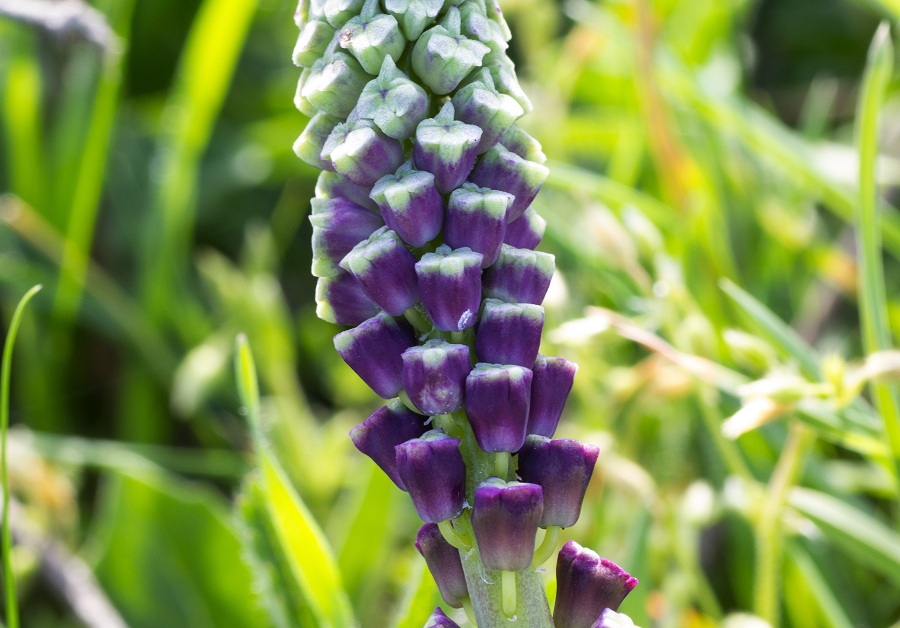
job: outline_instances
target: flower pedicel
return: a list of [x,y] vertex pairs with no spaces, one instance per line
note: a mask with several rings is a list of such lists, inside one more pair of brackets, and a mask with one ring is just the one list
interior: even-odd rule
[[[321,171],[312,203],[313,275],[317,277],[317,312],[322,319],[350,328],[334,337],[335,348],[345,361],[387,404],[351,431],[352,442],[409,495],[424,525],[416,542],[448,607],[465,607],[479,626],[564,627],[601,625],[604,610],[613,610],[638,582],[613,563],[569,541],[560,552],[557,566],[558,592],[552,617],[537,568],[554,552],[559,529],[576,523],[599,450],[572,440],[552,440],[578,367],[569,361],[538,354],[544,316],[541,305],[554,271],[554,256],[536,250],[547,223],[530,207],[548,174],[539,144],[515,123],[532,108],[506,53],[510,33],[499,7],[491,0],[301,0],[295,16],[300,32],[293,57],[302,72],[294,102],[311,120],[293,147],[299,158]],[[426,621],[426,626],[457,626],[438,608]],[[536,549],[537,528],[546,530]]]

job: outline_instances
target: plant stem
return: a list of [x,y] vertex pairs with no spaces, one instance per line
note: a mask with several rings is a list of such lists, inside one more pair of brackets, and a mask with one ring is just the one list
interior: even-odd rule
[[[888,23],[882,23],[873,39],[869,52],[857,114],[857,144],[859,152],[859,194],[857,216],[859,260],[859,300],[863,347],[868,354],[892,348],[891,333],[889,323],[882,256],[882,241],[877,204],[878,194],[875,177],[878,137],[879,114],[892,72],[893,54]],[[877,409],[882,416],[893,457],[892,469],[895,481],[900,481],[900,405],[895,388],[885,383],[871,382],[870,389]]]
[[13,570],[11,554],[11,533],[9,521],[10,493],[9,489],[7,455],[7,436],[9,421],[9,402],[13,347],[25,307],[34,295],[41,290],[41,285],[32,288],[22,297],[13,314],[3,351],[2,362],[0,369],[0,467],[3,496],[2,523],[2,554],[7,622],[8,628],[18,628],[19,622],[15,578]]
[[813,434],[802,422],[793,421],[785,446],[771,479],[756,532],[756,566],[754,612],[772,626],[777,628],[779,617],[779,588],[783,541],[781,526],[782,516],[789,492],[795,482],[808,449],[814,441]]

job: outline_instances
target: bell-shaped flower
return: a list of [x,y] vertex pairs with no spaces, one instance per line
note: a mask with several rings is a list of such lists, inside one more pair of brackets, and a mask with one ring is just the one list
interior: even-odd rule
[[464,183],[474,165],[478,152],[478,147],[483,131],[477,126],[454,120],[455,111],[453,103],[448,100],[435,118],[423,120],[416,129],[413,151],[413,158],[417,168],[432,173],[435,178],[435,184],[440,194],[448,194]]
[[452,92],[473,69],[480,66],[483,58],[490,50],[487,46],[477,41],[469,39],[460,32],[460,12],[455,6],[451,6],[441,23],[424,32],[415,44],[412,54],[412,66],[417,76],[437,95],[444,95]]
[[568,439],[551,440],[543,436],[529,435],[518,455],[518,472],[523,481],[540,485],[543,489],[544,509],[540,523],[542,527],[554,526],[563,527],[570,527],[576,523],[579,517],[585,493],[600,450],[595,446]]
[[497,144],[483,155],[476,164],[468,180],[477,185],[506,192],[514,196],[514,201],[509,209],[508,220],[512,222],[521,216],[530,205],[541,188],[549,173],[548,169],[543,165],[523,159],[514,153],[509,151],[501,144]]
[[428,415],[447,414],[463,408],[466,378],[471,369],[469,347],[461,344],[451,344],[439,339],[433,339],[420,346],[411,347],[403,353],[403,382],[405,391],[414,405],[423,413]]
[[483,129],[477,153],[484,153],[495,145],[517,119],[523,115],[523,109],[513,98],[496,90],[489,70],[485,68],[478,73],[477,78],[459,89],[452,98],[457,118],[466,123]]
[[400,489],[406,491],[405,486],[397,470],[395,447],[411,439],[418,438],[426,432],[425,417],[410,410],[399,400],[395,400],[381,408],[350,431],[350,438],[358,450],[371,458]]
[[485,299],[483,304],[476,331],[475,344],[476,355],[479,361],[520,366],[530,369],[534,364],[539,348],[544,319],[544,312],[542,306],[522,303],[507,303],[493,299]]
[[397,467],[398,473],[411,497],[414,506],[421,519],[428,523],[437,523],[454,518],[462,512],[465,504],[465,465],[459,449],[460,441],[445,434],[439,430],[431,430],[419,438],[412,439],[395,447]]
[[386,55],[397,60],[402,55],[407,42],[400,30],[397,20],[391,15],[382,13],[378,0],[367,0],[359,15],[351,18],[339,29],[338,40],[341,47],[349,50],[358,61],[363,69],[371,75],[378,75]]
[[458,332],[475,325],[481,301],[482,261],[484,256],[467,248],[451,250],[449,246],[443,244],[433,253],[425,254],[415,267],[419,283],[419,292],[426,311],[436,328],[442,331]]
[[521,216],[507,225],[504,243],[522,249],[535,249],[542,239],[545,232],[547,223],[533,208],[529,207]]
[[555,433],[567,399],[573,385],[578,365],[563,358],[543,356],[539,354],[531,367],[534,375],[532,384],[531,409],[528,425],[528,433],[540,435],[550,438]]
[[498,299],[506,302],[540,304],[547,292],[555,269],[555,259],[552,254],[517,248],[504,244],[501,248],[500,254],[496,262],[484,272],[483,287],[485,297]]
[[590,549],[583,548],[574,541],[569,541],[560,549],[557,560],[557,594],[553,616],[556,628],[591,628],[606,609],[616,610],[627,595],[639,582],[611,560],[600,557]]
[[316,61],[312,67],[302,89],[302,96],[318,109],[340,118],[346,118],[355,106],[363,89],[370,79],[369,76],[352,56],[342,52],[335,52]]
[[513,124],[501,138],[500,143],[508,150],[516,154],[526,160],[538,163],[543,165],[546,161],[546,157],[539,142],[517,124]]
[[449,199],[445,220],[444,241],[453,249],[467,247],[483,255],[482,268],[488,267],[496,261],[504,238],[508,219],[508,211],[514,200],[512,196],[503,192],[466,183],[452,192]]
[[316,312],[318,317],[323,320],[340,325],[355,326],[377,314],[379,309],[371,299],[366,295],[358,281],[346,271],[342,271],[334,277],[324,277],[317,280],[315,299],[317,306]]
[[486,569],[493,571],[520,571],[529,567],[533,559],[535,538],[543,507],[542,489],[539,485],[514,481],[507,482],[493,476],[475,488],[472,516],[472,525],[481,558]]
[[444,216],[443,200],[435,186],[434,176],[429,172],[414,169],[411,162],[407,162],[394,173],[387,175],[378,180],[371,191],[371,197],[377,204],[385,223],[398,234],[403,241],[413,247],[421,247],[438,236],[442,227]]
[[467,415],[479,447],[486,452],[517,452],[525,442],[530,399],[532,372],[522,366],[478,363],[467,377],[465,405]]
[[456,608],[462,608],[464,599],[469,596],[459,551],[445,540],[436,523],[426,523],[419,530],[415,544],[416,548],[423,557],[434,579],[443,600],[450,606]]
[[331,161],[335,170],[359,185],[370,187],[382,177],[395,171],[403,162],[403,149],[400,142],[385,135],[371,120],[361,119],[354,119],[336,126],[323,147],[322,157]]
[[399,316],[418,302],[418,282],[415,270],[416,258],[402,242],[396,233],[385,226],[375,231],[365,240],[356,245],[340,262],[341,267],[355,277],[365,292],[379,307],[392,316]]
[[341,271],[338,265],[341,259],[361,241],[383,225],[383,221],[377,214],[362,207],[345,198],[334,198],[330,199],[314,198],[311,202],[311,214],[309,218],[312,228],[312,274],[317,277],[336,277]]
[[404,351],[415,344],[415,336],[412,328],[404,319],[396,319],[382,313],[365,321],[355,328],[337,334],[334,338],[334,344],[337,351],[348,365],[375,393],[384,398],[394,398],[403,387],[402,380],[403,364],[401,355]]
[[386,56],[377,78],[369,82],[364,89],[356,106],[350,116],[371,119],[382,132],[395,139],[404,140],[412,136],[418,124],[427,117],[428,97],[423,88],[408,78],[403,72],[399,70],[391,56]]
[[352,182],[344,176],[336,172],[326,170],[320,173],[316,183],[315,192],[316,197],[323,199],[345,198],[362,207],[378,212],[378,206],[369,196],[370,189]]

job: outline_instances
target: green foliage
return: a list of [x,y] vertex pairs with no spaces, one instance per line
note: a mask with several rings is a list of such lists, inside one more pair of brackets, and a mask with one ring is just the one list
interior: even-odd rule
[[[522,122],[543,145],[551,174],[535,205],[549,223],[541,248],[556,255],[560,278],[547,299],[545,353],[565,356],[581,365],[559,434],[597,444],[603,450],[580,523],[563,533],[623,565],[642,582],[621,608],[643,626],[714,625],[741,610],[785,626],[887,626],[900,615],[900,553],[895,403],[900,304],[896,275],[900,258],[900,217],[895,206],[900,173],[894,140],[898,102],[886,38],[864,59],[879,20],[900,18],[896,0],[744,1],[651,0],[581,1],[512,0],[501,3],[515,35],[509,50],[536,111]],[[20,295],[37,282],[47,287],[22,323],[12,369],[9,492],[32,530],[89,559],[101,589],[131,625],[419,626],[441,598],[412,543],[418,522],[407,498],[351,446],[346,433],[375,409],[377,401],[334,353],[330,339],[339,329],[315,319],[307,218],[316,174],[290,151],[306,120],[292,107],[296,70],[288,65],[296,31],[288,2],[95,0],[91,5],[117,36],[97,46],[73,31],[62,34],[0,17],[0,317],[9,323]],[[23,619],[68,626],[74,614],[34,568],[40,557],[17,546],[12,555]],[[233,338],[242,331],[256,352],[259,393],[246,344],[239,345],[240,392],[229,367]],[[553,599],[553,561],[544,580]]]

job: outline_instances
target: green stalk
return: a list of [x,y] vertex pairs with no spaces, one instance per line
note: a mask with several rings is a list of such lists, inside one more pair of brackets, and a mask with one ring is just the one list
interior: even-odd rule
[[0,369],[0,467],[3,496],[2,523],[2,560],[4,576],[5,599],[7,614],[7,625],[11,628],[18,628],[19,624],[15,577],[14,576],[11,555],[11,532],[9,522],[9,511],[10,501],[7,459],[7,436],[9,421],[9,401],[13,346],[26,305],[43,286],[38,285],[32,288],[22,297],[13,314],[2,357],[2,369]]
[[[859,258],[859,295],[863,348],[867,354],[890,349],[892,345],[890,326],[887,317],[888,312],[882,256],[882,240],[878,210],[878,192],[875,178],[878,146],[879,115],[892,72],[893,53],[888,22],[883,22],[877,31],[870,47],[858,108],[856,133],[859,156],[859,195],[856,215]],[[895,478],[900,477],[900,405],[895,387],[881,382],[869,382],[870,390],[876,406],[883,419],[892,454]]]
[[[506,627],[511,623],[504,610],[504,601],[501,572],[487,571],[483,564],[476,544],[469,550],[460,552],[473,612],[480,628]],[[478,446],[464,410],[448,415],[443,415],[438,423],[449,433],[462,439],[460,449],[466,464],[466,497],[470,506],[474,501],[474,490],[482,482],[496,473],[498,456],[482,451]],[[541,576],[533,566],[515,574],[515,627],[520,628],[553,628],[553,623]],[[452,522],[456,532],[463,538],[475,539],[471,521],[471,509],[467,509]],[[507,576],[509,587],[511,578]]]
[[813,434],[802,422],[794,421],[791,426],[787,441],[770,481],[762,512],[756,527],[756,571],[754,585],[754,613],[769,623],[774,628],[778,627],[780,615],[780,597],[779,588],[783,555],[784,537],[781,523],[789,492],[795,483],[805,457],[814,440]]

